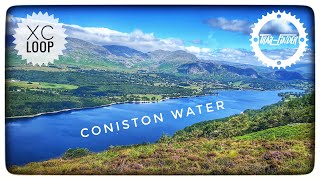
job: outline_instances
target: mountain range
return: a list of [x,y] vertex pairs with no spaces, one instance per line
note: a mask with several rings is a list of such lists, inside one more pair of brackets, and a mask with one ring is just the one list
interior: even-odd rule
[[66,49],[63,56],[61,56],[59,60],[55,61],[55,66],[72,67],[70,66],[81,68],[85,67],[96,68],[104,68],[114,70],[124,70],[136,72],[153,72],[176,73],[192,75],[218,75],[224,74],[232,76],[241,76],[253,78],[269,77],[274,79],[283,80],[302,80],[306,78],[303,74],[303,71],[297,71],[275,70],[268,68],[254,66],[220,61],[201,60],[192,54],[182,50],[171,51],[157,50],[145,53],[126,46],[116,45],[96,45],[86,41],[74,38],[67,38]]

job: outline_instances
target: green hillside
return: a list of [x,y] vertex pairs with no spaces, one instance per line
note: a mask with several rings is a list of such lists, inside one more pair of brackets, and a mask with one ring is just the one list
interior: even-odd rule
[[304,123],[300,124],[289,124],[289,125],[272,128],[261,131],[248,134],[241,136],[236,137],[233,139],[238,140],[269,140],[284,139],[282,140],[291,139],[295,139],[297,140],[306,139],[310,138],[311,140],[314,136],[314,124],[307,123]]
[[182,141],[199,138],[199,137],[210,138],[220,138],[218,139],[240,136],[250,133],[259,131],[275,127],[282,126],[294,123],[313,123],[315,118],[314,113],[315,109],[314,94],[308,94],[302,97],[292,99],[289,101],[285,100],[274,105],[266,106],[259,110],[246,110],[244,113],[226,118],[221,119],[202,122],[195,124],[177,132],[175,134],[173,137],[174,140]]
[[[25,60],[21,60],[21,56],[17,55],[17,51],[12,47],[7,47],[6,52],[6,117],[27,116],[43,113],[73,108],[84,108],[105,105],[112,103],[135,101],[153,101],[152,99],[165,99],[169,97],[175,97],[214,94],[220,89],[263,90],[294,89],[311,90],[314,86],[312,80],[306,79],[298,72],[280,71],[271,71],[266,68],[244,65],[230,65],[226,62],[206,61],[200,60],[194,55],[182,50],[174,51],[155,50],[147,54],[125,46],[100,46],[75,38],[68,38],[67,48],[60,58],[47,66],[41,65],[32,65]],[[146,95],[152,94],[151,98]]]
[[30,163],[23,167],[14,166],[8,170],[15,174],[302,174],[309,173],[313,167],[313,144],[310,139],[300,140],[284,140],[280,139],[276,141],[272,140],[261,141],[257,140],[232,140],[228,139],[218,140],[211,140],[204,138],[195,140],[180,142],[151,144],[126,147],[116,147],[103,152],[89,155],[80,158],[68,159],[59,158],[37,163]]

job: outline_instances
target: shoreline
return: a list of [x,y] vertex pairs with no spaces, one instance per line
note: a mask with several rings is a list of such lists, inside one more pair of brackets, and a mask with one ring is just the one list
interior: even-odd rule
[[[188,96],[174,97],[161,99],[157,101],[134,101],[129,103],[137,104],[150,103],[154,103],[168,100],[173,99],[185,98],[194,97],[200,97],[213,95],[214,96],[218,95],[220,93],[216,93],[216,94],[196,95],[192,96]],[[66,112],[70,111],[75,110],[89,109],[97,107],[105,107],[110,106],[114,104],[124,104],[129,102],[117,102],[115,103],[111,103],[107,105],[95,106],[96,107],[79,108],[65,109],[60,111],[56,111],[47,113],[38,113],[40,114],[36,116],[38,116],[48,114],[53,114],[61,112]],[[23,165],[9,165],[12,166],[24,166],[27,164],[36,162],[42,162],[50,160],[49,158],[48,160],[36,161],[29,162]],[[130,146],[139,145],[142,143],[136,143],[138,144],[123,145],[126,146]],[[265,106],[269,106],[270,105],[265,105],[258,109],[261,109]],[[276,104],[283,100],[281,100],[274,104]],[[234,116],[232,115],[228,116],[226,117],[229,117]],[[158,140],[152,143],[152,144],[157,142]],[[61,157],[59,155],[58,157],[55,158],[59,158]],[[279,93],[277,93],[277,96],[279,96]],[[188,125],[190,126],[194,125],[193,123],[192,125]],[[102,151],[104,151],[108,149],[108,148],[104,150]],[[242,91],[244,90],[240,90],[238,91]],[[240,113],[242,114],[244,111]],[[99,152],[101,151],[98,151],[95,153]],[[54,158],[52,158],[50,159],[56,159]],[[94,152],[96,151],[91,151]],[[246,110],[248,110],[247,108]],[[35,115],[34,117],[36,117]],[[196,122],[195,124],[197,124]]]
[[192,96],[188,96],[170,97],[166,98],[155,101],[131,101],[119,102],[115,102],[107,104],[95,106],[87,107],[71,108],[54,111],[48,112],[44,112],[31,115],[17,116],[9,117],[5,117],[6,120],[9,120],[24,119],[38,117],[38,116],[45,115],[57,114],[65,112],[83,110],[98,108],[107,107],[114,105],[121,104],[139,104],[156,103],[161,102],[173,99],[185,98],[196,97],[208,96],[213,95],[213,96],[219,94],[217,93],[213,94],[197,95]]
[[[55,114],[72,111],[82,110],[98,108],[106,107],[119,104],[127,104],[125,103],[131,104],[135,104],[152,103],[156,103],[165,101],[173,99],[186,98],[194,97],[211,96],[209,95],[213,96],[217,95],[221,91],[228,90],[229,89],[225,89],[223,90],[222,89],[212,94],[197,95],[189,96],[170,97],[169,97],[155,101],[131,101],[119,102],[115,102],[107,104],[95,106],[87,107],[70,108],[66,109],[59,110],[55,111],[47,112],[43,112],[31,115],[17,116],[9,117],[5,117],[5,119],[11,121],[9,120],[24,119],[38,117],[38,116],[45,115]],[[253,90],[254,91],[264,91],[266,90],[250,89],[236,89],[239,91]],[[281,90],[285,90],[287,89],[283,89]],[[277,90],[273,90],[271,91],[275,91]]]

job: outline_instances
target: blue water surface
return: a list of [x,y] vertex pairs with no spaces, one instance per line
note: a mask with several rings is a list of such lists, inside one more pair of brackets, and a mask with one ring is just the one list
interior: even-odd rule
[[[203,121],[221,118],[240,113],[247,109],[258,109],[266,105],[273,104],[281,100],[277,93],[284,92],[293,91],[297,92],[297,90],[259,91],[248,90],[244,91],[236,90],[220,91],[219,94],[214,96],[209,95],[207,96],[173,99],[168,100],[156,103],[134,104],[130,103],[124,104],[118,104],[99,108],[78,110],[52,114],[43,115],[31,118],[11,119],[6,119],[6,161],[7,165],[22,165],[30,162],[47,160],[53,158],[61,156],[68,148],[87,148],[92,151],[96,152],[105,150],[110,146],[139,144],[148,142],[151,143],[156,141],[164,134],[172,135],[177,131],[182,129],[187,126]],[[81,128],[88,128],[90,132],[93,126],[97,126],[101,127],[101,134],[94,136],[91,132],[89,137],[83,138],[80,134]],[[118,121],[120,125],[123,120],[128,120],[130,128],[125,130],[120,127],[120,131],[117,131],[114,123]],[[183,108],[183,118],[179,119],[174,119],[170,112]],[[151,117],[152,120],[149,125],[142,125],[141,118],[146,115]],[[114,132],[104,132],[103,125],[113,123],[114,128]],[[159,115],[161,112],[163,116],[163,122],[158,121],[155,123],[153,119],[153,114]],[[225,109],[217,110],[215,104],[216,101],[223,101]],[[206,112],[205,104],[212,102],[214,112]],[[188,107],[192,107],[195,113],[186,117],[186,112]],[[201,104],[203,105],[201,115],[195,106]],[[137,121],[137,127],[135,127],[131,118],[139,118]]]

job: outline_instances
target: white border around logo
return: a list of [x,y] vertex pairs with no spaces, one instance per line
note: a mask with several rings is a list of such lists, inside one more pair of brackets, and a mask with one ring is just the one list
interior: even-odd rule
[[[273,11],[271,14],[269,12],[265,17],[263,14],[262,19],[258,19],[258,22],[254,24],[253,29],[252,27],[251,39],[250,39],[252,47],[256,57],[264,64],[269,67],[271,66],[273,68],[277,67],[279,70],[282,66],[282,68],[291,67],[292,64],[296,64],[297,60],[298,62],[303,55],[304,57],[303,53],[306,51],[306,47],[308,46],[306,42],[308,41],[307,37],[306,28],[303,27],[303,23],[300,23],[300,19],[295,19],[295,15],[291,15],[291,13],[286,13],[285,11],[281,12],[280,11],[276,12]],[[261,50],[259,46],[259,35],[260,31],[266,23],[267,23],[273,20],[276,20],[279,19],[285,20],[293,24],[296,28],[299,34],[299,36],[298,40],[299,46],[297,50],[294,54],[294,55],[288,58],[289,59],[279,60],[274,60],[267,57]]]

